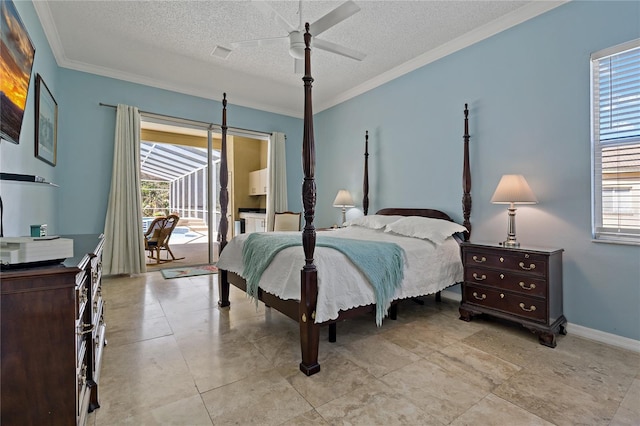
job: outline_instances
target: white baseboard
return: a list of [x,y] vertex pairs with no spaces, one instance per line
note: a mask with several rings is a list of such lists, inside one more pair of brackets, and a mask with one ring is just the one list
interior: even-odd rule
[[[600,331],[568,322],[567,325],[567,332],[576,336],[596,341],[602,343],[640,353],[640,340],[631,339],[613,334]],[[442,297],[454,301],[460,302],[461,298],[461,294],[450,290],[443,290],[441,293]]]
[[574,335],[625,349],[635,352],[640,353],[640,341],[593,329],[575,324],[569,323],[567,325],[567,331]]

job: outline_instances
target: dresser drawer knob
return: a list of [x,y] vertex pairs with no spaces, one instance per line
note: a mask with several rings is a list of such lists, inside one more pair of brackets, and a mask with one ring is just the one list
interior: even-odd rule
[[483,294],[480,296],[478,296],[477,292],[473,292],[473,294],[474,298],[478,300],[482,300],[486,299],[486,295],[484,294]]
[[479,263],[483,263],[486,262],[486,257],[482,256],[480,259],[478,256],[474,255],[472,258],[475,262]]
[[500,296],[501,300],[502,299],[505,297],[503,293],[501,293]]
[[499,258],[499,259],[502,264],[504,262],[504,258],[502,257]]
[[478,281],[481,281],[486,279],[487,278],[485,274],[483,274],[480,276],[479,277],[477,273],[473,273],[473,277]]
[[500,278],[503,279],[504,279],[504,274],[500,274]]
[[535,269],[535,264],[531,263],[528,267],[526,266],[525,266],[524,262],[520,262],[519,265],[523,270],[531,270]]
[[532,290],[536,288],[536,285],[533,283],[532,283],[528,286],[523,282],[519,282],[519,286],[523,289],[528,290]]
[[519,305],[520,307],[523,311],[532,312],[536,310],[536,307],[533,305],[532,304],[530,308],[526,308],[524,303],[520,303]]

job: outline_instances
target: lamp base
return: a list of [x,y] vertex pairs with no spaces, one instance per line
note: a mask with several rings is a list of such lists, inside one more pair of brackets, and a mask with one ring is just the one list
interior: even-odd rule
[[516,241],[512,240],[507,240],[500,243],[505,247],[520,247],[520,243]]

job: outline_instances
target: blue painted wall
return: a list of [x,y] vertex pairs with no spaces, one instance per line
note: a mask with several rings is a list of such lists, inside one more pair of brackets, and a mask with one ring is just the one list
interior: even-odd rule
[[539,199],[537,206],[519,206],[517,213],[517,237],[524,244],[564,248],[564,310],[569,322],[634,339],[640,339],[640,247],[595,243],[591,241],[590,214],[590,53],[640,37],[640,2],[590,2],[574,1],[442,59],[362,95],[316,115],[315,122],[318,163],[318,222],[328,224],[338,221],[340,212],[330,205],[338,189],[345,186],[359,200],[362,196],[362,167],[353,169],[353,161],[361,162],[365,129],[370,131],[371,212],[389,206],[440,208],[461,220],[463,106],[470,103],[471,162],[473,182],[472,241],[498,242],[506,239],[507,206],[490,204],[490,199],[502,174],[522,173]]
[[[505,239],[507,218],[505,205],[492,205],[489,200],[502,173],[523,173],[541,202],[534,206],[521,206],[517,212],[518,239],[524,244],[564,248],[564,309],[569,322],[640,341],[640,247],[592,243],[590,232],[590,160],[589,57],[590,53],[640,36],[640,2],[580,2],[574,1],[415,71],[315,116],[315,135],[317,155],[317,227],[337,223],[341,213],[330,205],[339,188],[349,188],[357,201],[362,195],[362,154],[365,129],[370,131],[371,212],[389,206],[440,208],[461,220],[463,105],[469,102],[470,118],[474,241],[499,241]],[[35,70],[43,75],[60,106],[58,164],[54,169],[33,157],[33,126],[25,123],[20,145],[1,142],[1,171],[40,174],[61,184],[58,189],[3,183],[0,188],[5,204],[5,234],[24,235],[30,223],[48,222],[57,233],[98,232],[102,229],[111,175],[115,111],[97,104],[133,104],[145,111],[219,123],[221,103],[56,67],[31,2],[17,2],[18,10],[37,48]],[[286,133],[289,205],[292,210],[300,210],[302,122],[297,119],[233,106],[233,94],[229,94],[229,126]],[[27,117],[33,117],[33,89],[27,104]]]
[[[56,183],[60,168],[51,166],[35,157],[34,135],[35,131],[35,89],[36,75],[40,74],[56,100],[60,104],[57,79],[60,72],[31,2],[13,1],[16,9],[36,49],[33,68],[20,137],[19,145],[2,140],[0,144],[0,171],[8,173],[17,173],[41,176]],[[56,207],[56,201],[60,195],[60,188],[30,183],[20,183],[0,180],[0,193],[3,203],[4,236],[30,235],[29,224],[47,224],[49,233],[54,234],[59,232],[58,222],[59,213]]]
[[[59,210],[64,218],[60,225],[61,233],[83,233],[98,232],[103,229],[111,179],[116,111],[112,108],[100,106],[100,103],[115,105],[119,103],[137,106],[140,110],[199,121],[220,124],[222,115],[222,102],[185,95],[141,85],[61,68],[59,84],[64,110],[60,112],[59,156],[65,159],[64,171],[59,178],[60,187]],[[287,169],[300,170],[299,160],[296,164],[294,152],[298,151],[300,159],[301,148],[295,143],[302,138],[302,120],[232,105],[233,94],[228,94],[228,126],[267,132],[279,131],[288,135],[287,144],[290,148]],[[294,185],[296,172],[288,176],[289,182]]]

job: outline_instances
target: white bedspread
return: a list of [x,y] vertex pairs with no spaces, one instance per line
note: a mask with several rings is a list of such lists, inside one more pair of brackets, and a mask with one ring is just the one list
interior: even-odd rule
[[[318,231],[317,235],[328,235],[336,237],[394,242],[404,249],[406,256],[403,282],[394,299],[420,296],[434,293],[463,280],[463,270],[458,243],[452,238],[437,246],[429,241],[409,237],[405,237],[357,226],[328,231]],[[314,259],[318,272],[318,297],[315,322],[319,323],[338,318],[338,311],[375,303],[375,296],[372,288],[364,276],[345,255],[334,249],[323,247],[315,247]],[[286,248],[276,255],[270,265],[265,269],[259,284],[260,288],[282,299],[300,299],[300,272],[304,264],[304,253],[301,246]],[[230,271],[242,276],[243,269],[242,258],[242,245],[249,234],[241,234],[230,241],[221,254],[217,264],[218,268]]]

